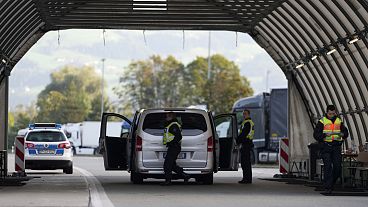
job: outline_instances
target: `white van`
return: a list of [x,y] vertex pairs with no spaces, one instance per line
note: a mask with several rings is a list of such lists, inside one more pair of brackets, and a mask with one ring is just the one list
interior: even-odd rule
[[[142,183],[144,178],[164,178],[163,163],[164,165],[164,157],[167,149],[162,140],[166,113],[170,112],[174,112],[182,127],[182,148],[177,160],[177,164],[184,168],[184,172],[188,174],[197,181],[206,184],[213,184],[213,174],[219,170],[234,171],[238,170],[239,149],[236,144],[237,130],[236,114],[224,114],[213,117],[211,112],[199,109],[179,108],[162,108],[160,109],[148,109],[137,112],[132,122],[127,118],[121,115],[112,113],[104,113],[102,117],[100,137],[100,153],[103,154],[104,160],[105,170],[128,170],[131,174],[131,181],[134,183]],[[130,124],[130,129],[124,131],[119,135],[111,135],[108,131],[108,121],[119,119]],[[180,178],[178,175],[174,174],[172,179]]]

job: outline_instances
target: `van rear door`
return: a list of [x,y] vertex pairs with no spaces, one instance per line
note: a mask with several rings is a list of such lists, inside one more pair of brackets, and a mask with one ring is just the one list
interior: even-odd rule
[[[121,136],[125,133],[121,133],[122,128],[121,128],[124,121],[128,123],[131,127],[132,125],[130,120],[123,116],[119,114],[111,113],[103,113],[101,122],[99,144],[100,152],[103,156],[104,160],[104,164],[105,170],[127,170],[128,166],[128,160],[127,137],[125,136]],[[120,130],[117,134],[116,129],[112,130],[109,124],[109,120],[117,120],[121,121]],[[111,133],[114,132],[116,133]]]
[[238,134],[236,116],[236,114],[221,114],[214,117],[214,121],[216,133],[217,137],[218,135],[220,149],[219,152],[219,170],[226,171],[237,171],[239,163],[239,149],[236,143],[236,141]]

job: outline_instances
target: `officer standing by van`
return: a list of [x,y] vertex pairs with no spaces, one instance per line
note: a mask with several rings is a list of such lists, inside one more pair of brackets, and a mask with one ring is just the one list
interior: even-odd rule
[[241,145],[240,153],[241,157],[241,165],[243,172],[243,179],[238,182],[238,183],[243,184],[250,184],[252,183],[252,179],[251,158],[251,149],[254,145],[253,146],[254,128],[254,124],[251,118],[250,117],[250,111],[246,109],[243,112],[243,114],[244,120],[241,125],[240,133],[237,140],[238,145]]
[[322,143],[322,146],[320,150],[324,165],[324,186],[326,193],[330,194],[332,191],[335,183],[340,176],[341,178],[341,167],[342,157],[341,153],[342,149],[341,148],[343,141],[347,138],[349,134],[347,129],[344,125],[341,119],[337,116],[336,109],[334,105],[327,105],[326,113],[323,118],[319,120],[315,128],[313,136],[320,143]]
[[170,112],[166,114],[166,122],[165,126],[163,139],[163,143],[167,148],[167,152],[164,163],[165,182],[161,184],[164,185],[171,185],[172,173],[172,171],[176,172],[180,176],[184,177],[184,182],[187,183],[190,177],[188,174],[184,173],[183,168],[182,168],[176,164],[176,160],[178,156],[181,151],[181,141],[182,139],[181,126],[176,118],[176,116],[174,112]]

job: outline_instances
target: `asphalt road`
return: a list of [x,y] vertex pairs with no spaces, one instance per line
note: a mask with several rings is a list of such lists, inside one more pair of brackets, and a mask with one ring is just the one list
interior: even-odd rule
[[[314,206],[355,207],[368,205],[368,197],[358,196],[323,196],[313,188],[302,185],[293,185],[277,182],[266,181],[257,178],[271,178],[278,170],[274,168],[253,168],[253,185],[241,185],[237,183],[241,176],[241,171],[235,172],[222,172],[215,174],[215,185],[198,185],[192,179],[188,185],[184,185],[182,181],[175,181],[172,186],[159,186],[161,180],[149,179],[144,184],[136,185],[130,183],[129,173],[117,171],[106,172],[103,168],[103,161],[101,157],[74,157],[74,175],[64,175],[61,170],[53,171],[27,171],[28,176],[35,177],[22,186],[0,186],[0,206],[105,206],[153,207],[157,206],[164,207],[168,206],[172,207],[207,206],[215,207],[220,206],[232,207],[245,206],[304,206],[309,207]],[[13,157],[9,156],[10,170],[12,170]]]

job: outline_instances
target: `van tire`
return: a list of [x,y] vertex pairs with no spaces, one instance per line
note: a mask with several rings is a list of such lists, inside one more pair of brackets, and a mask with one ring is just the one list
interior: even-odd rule
[[68,174],[73,174],[73,165],[72,164],[67,168],[63,169],[63,173]]
[[212,185],[213,183],[213,173],[209,173],[211,174],[204,175],[197,179],[195,179],[199,182],[203,183],[205,185]]
[[133,171],[132,171],[130,175],[130,179],[133,184],[141,184],[143,183],[143,179],[142,175]]

